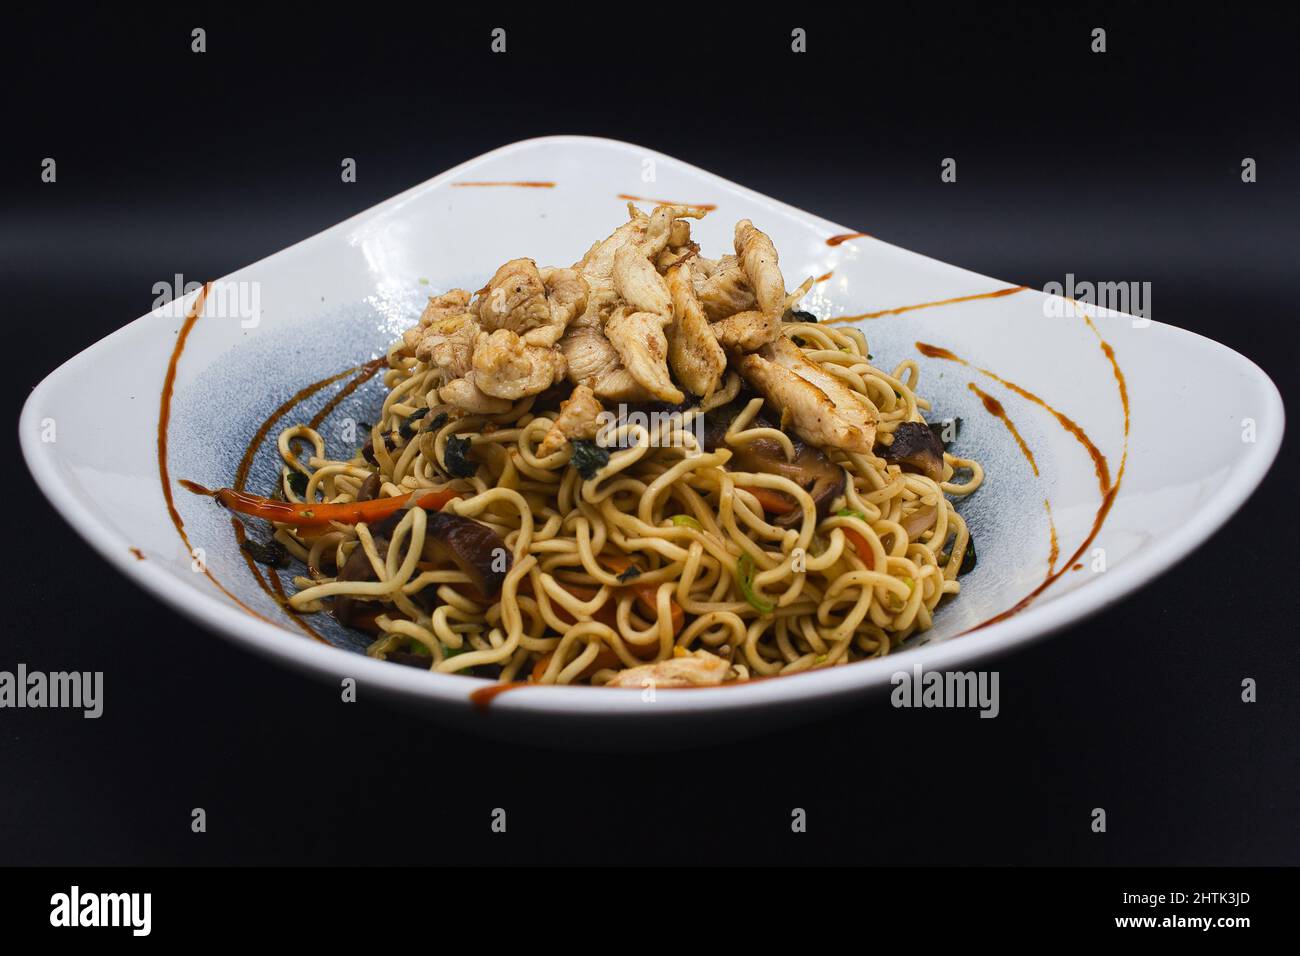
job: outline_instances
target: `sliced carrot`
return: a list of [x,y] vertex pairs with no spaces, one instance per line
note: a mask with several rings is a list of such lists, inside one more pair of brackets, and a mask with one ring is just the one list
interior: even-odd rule
[[[632,583],[623,586],[633,590],[641,610],[650,615],[652,620],[658,616],[657,596],[659,585],[655,584],[639,585]],[[611,569],[615,574],[622,575],[632,566],[632,561],[624,555],[604,553],[597,556],[597,560]],[[672,634],[676,636],[684,625],[684,612],[675,600],[669,599]]]
[[841,525],[841,529],[850,543],[869,570],[874,570],[874,554],[865,538],[859,532]]
[[797,510],[798,504],[789,496],[781,492],[770,489],[754,487],[749,487],[740,489],[748,492],[756,498],[765,512],[776,514],[786,514]]
[[334,522],[347,524],[375,522],[389,516],[409,504],[430,510],[439,510],[451,500],[460,496],[459,492],[448,489],[435,490],[423,494],[415,493],[359,502],[335,503],[289,502],[272,499],[224,487],[212,495],[222,505],[230,510],[266,520],[303,528],[322,527]]

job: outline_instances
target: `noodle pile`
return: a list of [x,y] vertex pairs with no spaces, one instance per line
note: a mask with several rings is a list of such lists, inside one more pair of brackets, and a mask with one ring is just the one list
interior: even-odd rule
[[[346,502],[356,499],[365,481],[378,474],[383,497],[448,487],[460,493],[441,511],[475,520],[496,531],[508,552],[499,596],[487,601],[463,571],[428,552],[430,516],[419,506],[404,511],[382,555],[366,523],[332,525],[320,533],[279,525],[275,537],[309,568],[290,601],[299,612],[326,611],[341,595],[375,603],[373,657],[398,657],[442,673],[468,672],[505,681],[606,684],[633,667],[653,679],[665,662],[721,661],[724,681],[790,674],[885,655],[910,635],[930,627],[938,603],[961,589],[957,577],[970,535],[948,496],[970,495],[984,478],[979,463],[944,452],[941,480],[904,470],[875,455],[821,448],[848,475],[844,490],[821,520],[808,489],[779,474],[731,470],[732,451],[758,439],[779,442],[793,458],[790,435],[756,420],[765,400],[746,391],[740,375],[729,369],[716,393],[671,417],[620,421],[602,437],[609,461],[586,480],[571,462],[572,444],[539,458],[538,449],[557,415],[542,396],[524,397],[503,414],[469,414],[438,401],[439,371],[415,359],[399,340],[388,350],[383,410],[370,432],[372,457],[329,458],[322,434],[302,424],[287,429],[277,439],[284,465],[280,491],[289,502]],[[780,326],[807,358],[871,401],[878,411],[876,445],[887,447],[900,424],[923,421],[930,404],[917,394],[918,367],[908,359],[887,372],[873,366],[862,331],[786,320]],[[741,409],[727,429],[725,446],[704,451],[697,438],[698,416],[730,404]],[[765,489],[794,499],[802,515],[787,528],[771,523],[759,499]],[[449,481],[448,443],[468,439],[474,475]],[[356,548],[364,549],[374,573],[367,581],[337,580],[338,573]],[[425,409],[408,441],[394,436]]]

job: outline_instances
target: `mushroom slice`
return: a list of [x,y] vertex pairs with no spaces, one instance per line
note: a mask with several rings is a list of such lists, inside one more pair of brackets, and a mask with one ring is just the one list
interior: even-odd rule
[[944,467],[942,443],[931,428],[924,422],[906,422],[897,426],[892,435],[892,443],[882,447],[878,454],[888,462],[900,465],[904,470],[916,472],[938,482],[943,480]]
[[561,449],[572,439],[593,439],[599,431],[599,417],[603,411],[603,407],[596,397],[592,389],[586,385],[577,385],[570,397],[561,403],[559,413],[538,449],[538,456],[543,457]]
[[[846,481],[845,471],[818,448],[800,439],[797,435],[791,437],[796,457],[787,461],[783,445],[770,439],[760,438],[737,444],[727,444],[725,435],[735,417],[745,406],[746,402],[733,402],[707,412],[704,418],[704,445],[709,452],[725,447],[733,452],[725,467],[730,471],[775,474],[789,479],[810,493],[813,500],[818,521],[825,518],[834,502],[843,494]],[[802,522],[802,512],[789,497],[790,510],[773,519],[778,526],[793,526]],[[751,428],[775,428],[774,424],[760,413],[751,423]]]
[[428,512],[424,549],[425,555],[439,561],[450,561],[469,577],[470,582],[484,599],[491,600],[499,596],[505,578],[513,562],[513,556],[500,536],[490,527],[472,519],[446,512]]
[[619,306],[605,325],[605,334],[618,352],[626,369],[635,381],[645,388],[654,398],[673,404],[682,402],[685,396],[672,382],[667,363],[667,343],[664,327],[670,319],[666,315],[644,311],[631,311],[625,306]]
[[793,423],[796,431],[806,440],[822,447],[832,447],[863,454],[871,453],[876,428],[877,412],[871,402],[804,357],[800,349],[787,338],[780,337],[761,353],[746,355],[740,362],[740,373],[781,412],[783,425],[788,417]]
[[650,686],[662,688],[720,685],[731,673],[731,665],[727,660],[703,650],[698,650],[692,653],[670,658],[653,664],[648,664],[622,670],[607,682],[606,686],[617,687],[641,687]]
[[706,318],[694,291],[691,264],[687,261],[667,269],[666,280],[672,301],[674,319],[666,329],[669,365],[682,385],[693,394],[706,398],[710,396],[719,383],[726,366],[726,356]]

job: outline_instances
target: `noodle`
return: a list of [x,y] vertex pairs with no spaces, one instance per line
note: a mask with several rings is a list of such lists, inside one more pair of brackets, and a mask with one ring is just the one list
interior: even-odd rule
[[[739,375],[677,422],[622,425],[607,436],[614,453],[596,477],[583,481],[563,451],[539,458],[537,448],[554,421],[529,396],[505,414],[451,417],[394,452],[384,443],[437,384],[436,374],[393,348],[384,382],[390,392],[371,435],[376,461],[326,459],[322,436],[304,425],[289,426],[278,437],[287,498],[291,470],[309,476],[304,500],[351,501],[367,475],[378,473],[385,496],[444,486],[441,466],[449,437],[469,438],[480,464],[475,475],[452,483],[465,493],[444,510],[485,522],[501,534],[513,558],[498,602],[486,606],[463,574],[422,559],[427,524],[422,508],[408,509],[381,559],[364,524],[336,526],[316,539],[285,534],[312,571],[289,601],[296,611],[323,611],[325,599],[345,595],[383,603],[370,653],[381,657],[413,642],[426,650],[430,669],[449,673],[489,666],[505,681],[537,668],[539,683],[603,682],[620,668],[649,664],[701,648],[731,661],[736,678],[796,673],[887,654],[910,635],[929,628],[941,598],[959,593],[958,566],[968,543],[967,527],[948,497],[970,495],[984,479],[978,462],[945,453],[942,481],[901,470],[872,455],[827,451],[848,474],[842,510],[818,521],[810,492],[785,476],[727,470],[727,453],[695,450],[692,417],[724,405],[740,391]],[[781,334],[798,333],[804,353],[877,405],[879,435],[889,435],[903,422],[919,422],[930,404],[915,392],[919,370],[908,360],[887,374],[871,365],[862,332],[786,321]],[[726,443],[735,448],[762,438],[778,442],[793,458],[791,439],[781,430],[751,425],[763,402],[755,397],[727,428]],[[653,616],[596,556],[610,546],[642,563],[637,588],[655,587]],[[793,497],[803,515],[795,528],[774,526],[750,489],[769,489]],[[340,581],[331,575],[357,546],[364,549],[374,571],[374,581]],[[763,614],[737,588],[737,565],[744,554],[754,563],[753,592],[773,609]],[[903,525],[924,509],[935,509],[935,522],[915,539]],[[411,596],[435,584],[440,604],[430,613],[420,609]],[[860,534],[871,552],[867,561],[850,546],[844,529]],[[680,607],[688,623],[674,636],[670,601]],[[304,464],[292,443],[309,443],[312,454]],[[434,391],[429,416],[456,410],[439,404]],[[594,618],[605,608],[613,608],[613,627]]]

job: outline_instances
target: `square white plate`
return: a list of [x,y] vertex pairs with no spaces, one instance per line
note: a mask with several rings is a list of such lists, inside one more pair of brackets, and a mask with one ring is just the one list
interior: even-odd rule
[[[1210,340],[1164,324],[1074,314],[1069,303],[929,259],[864,236],[832,244],[826,240],[852,231],[645,148],[602,139],[562,136],[520,142],[481,156],[218,282],[177,348],[195,293],[136,320],[65,363],[36,387],[19,424],[24,455],[41,488],[71,525],[130,578],[201,624],[258,651],[332,679],[355,678],[361,686],[489,731],[552,738],[561,724],[577,721],[594,737],[697,733],[707,712],[712,735],[741,722],[752,731],[763,714],[813,711],[851,693],[887,684],[898,669],[950,669],[1062,627],[1109,604],[1185,558],[1236,510],[1261,480],[1279,448],[1284,421],[1278,390],[1256,365]],[[222,510],[178,487],[178,479],[228,486],[254,432],[283,403],[290,404],[276,427],[308,419],[347,384],[345,377],[294,405],[299,389],[372,358],[417,318],[426,295],[453,286],[478,288],[502,261],[519,255],[567,266],[624,219],[626,195],[717,206],[693,231],[707,254],[729,248],[733,222],[747,216],[774,238],[791,288],[808,275],[824,277],[802,306],[825,318],[880,313],[859,321],[882,368],[914,359],[935,418],[960,417],[964,422],[955,450],[983,462],[986,484],[960,507],[975,534],[980,560],[957,598],[941,606],[934,629],[888,658],[735,687],[658,693],[652,703],[626,691],[584,687],[519,689],[481,709],[470,698],[486,682],[370,660],[357,652],[365,641],[318,621],[320,632],[346,649],[315,641],[254,579]],[[343,417],[365,422],[381,402],[373,380],[340,400],[324,430]],[[169,516],[159,459],[159,420],[173,358],[165,472],[189,548]],[[264,442],[250,472],[250,490],[269,492],[276,468]],[[990,413],[972,384],[1001,404],[1033,458],[1033,466],[1004,421]],[[916,343],[929,343],[965,361],[926,356]],[[197,572],[190,547],[200,550],[207,573]],[[215,290],[243,289],[242,303]]]

